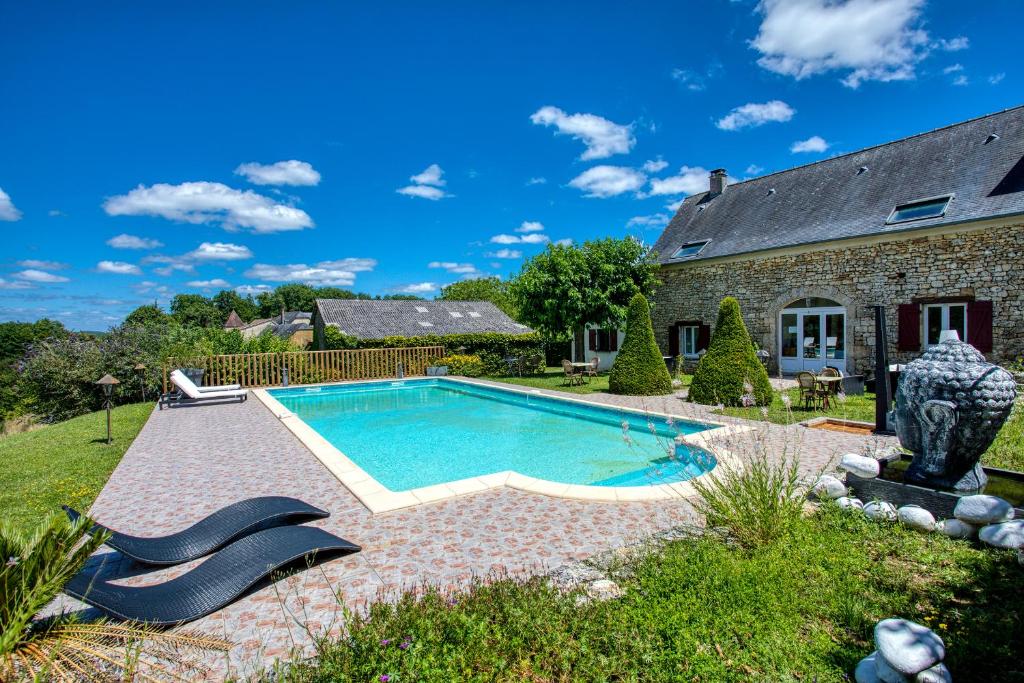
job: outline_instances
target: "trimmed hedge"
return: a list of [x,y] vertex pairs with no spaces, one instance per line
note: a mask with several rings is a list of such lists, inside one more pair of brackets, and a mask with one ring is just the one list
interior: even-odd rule
[[485,370],[484,365],[480,357],[474,354],[464,355],[454,354],[443,357],[435,363],[440,366],[446,366],[450,375],[470,377],[477,377],[483,375]]
[[709,348],[697,365],[689,391],[690,400],[699,404],[734,406],[750,405],[752,399],[753,405],[764,406],[770,405],[774,393],[766,370],[755,354],[755,349],[742,318],[738,301],[732,297],[726,297],[721,301],[717,320]]
[[325,348],[331,349],[374,348],[403,348],[429,346],[443,346],[447,355],[478,355],[483,365],[483,374],[496,375],[508,373],[508,366],[504,359],[509,356],[522,357],[536,356],[539,362],[534,366],[524,367],[524,371],[537,372],[542,371],[544,366],[544,350],[541,337],[536,333],[518,335],[497,333],[485,333],[442,335],[426,335],[411,337],[388,337],[381,339],[361,339],[341,334],[336,328],[328,326],[324,331]]
[[672,382],[665,362],[655,340],[648,302],[642,294],[636,294],[630,302],[627,314],[625,338],[611,370],[609,381],[609,391],[614,394],[635,395],[662,395],[672,393]]

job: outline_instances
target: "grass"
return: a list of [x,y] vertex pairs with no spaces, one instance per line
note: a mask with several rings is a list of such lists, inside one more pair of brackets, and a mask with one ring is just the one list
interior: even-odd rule
[[815,516],[802,518],[786,538],[747,550],[714,536],[677,541],[624,565],[616,577],[625,594],[619,600],[583,603],[550,587],[544,579],[480,581],[465,593],[443,593],[433,590],[373,605],[366,617],[353,617],[344,639],[320,641],[317,662],[295,665],[285,676],[292,681],[560,681],[848,681],[858,660],[872,651],[872,626],[883,617],[902,616],[927,624],[945,639],[948,664],[956,681],[1024,680],[1018,649],[1024,638],[1024,592],[1019,591],[1020,571],[1013,553],[982,548],[935,534],[925,535],[841,511],[830,505]]
[[984,465],[1017,471],[1024,472],[1024,398],[1019,398],[1015,404],[1013,412],[998,434],[996,439],[983,456],[982,461]]
[[[570,386],[566,385],[562,367],[547,367],[543,374],[535,374],[520,376],[488,376],[483,379],[528,387],[569,392],[579,394],[602,393],[608,393],[609,376],[606,372],[590,378],[588,383],[585,379],[583,384]],[[692,376],[684,374],[681,378],[684,386],[689,386]]]
[[5,519],[24,530],[32,529],[45,514],[60,510],[60,504],[67,504],[81,511],[88,509],[154,408],[152,403],[123,405],[112,412],[113,445],[106,445],[106,413],[102,411],[85,415],[63,422],[0,438],[0,508]]
[[[789,424],[823,416],[849,420],[874,422],[875,395],[871,393],[860,395],[847,395],[843,402],[832,400],[828,411],[817,409],[805,409],[800,397],[800,388],[792,388],[782,392],[776,392],[772,402],[768,407],[767,415],[764,415],[760,407],[727,407],[715,412],[720,414],[760,421],[766,420],[779,424]],[[788,409],[782,399],[782,395],[789,396],[790,406]]]

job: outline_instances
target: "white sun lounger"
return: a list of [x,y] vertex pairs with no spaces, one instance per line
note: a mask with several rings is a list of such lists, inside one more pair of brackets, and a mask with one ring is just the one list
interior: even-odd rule
[[179,370],[173,370],[170,376],[171,381],[179,390],[183,396],[173,397],[162,397],[160,403],[160,409],[164,403],[177,402],[189,403],[207,400],[219,400],[237,398],[241,401],[247,400],[248,390],[241,388],[238,384],[206,387],[198,387],[183,373]]

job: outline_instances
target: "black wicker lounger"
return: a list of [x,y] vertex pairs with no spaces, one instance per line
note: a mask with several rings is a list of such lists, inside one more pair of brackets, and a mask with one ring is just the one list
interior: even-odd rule
[[178,577],[156,585],[135,587],[117,585],[95,578],[93,574],[80,573],[65,586],[64,592],[114,617],[156,626],[166,626],[193,621],[225,607],[276,570],[290,567],[304,560],[310,564],[329,556],[358,552],[360,547],[316,527],[286,526],[260,531],[238,540],[222,549],[198,566]]
[[[200,558],[237,539],[260,530],[328,517],[329,513],[295,498],[273,496],[246,499],[224,507],[184,530],[162,537],[137,537],[112,531],[106,545],[143,564],[162,565],[173,565]],[[70,519],[76,520],[80,515],[73,509],[63,506]],[[110,530],[98,524],[93,527],[93,532]]]

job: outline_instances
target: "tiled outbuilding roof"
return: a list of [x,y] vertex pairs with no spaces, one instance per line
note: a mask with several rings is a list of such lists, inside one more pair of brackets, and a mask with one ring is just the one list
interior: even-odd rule
[[322,316],[325,325],[334,325],[345,334],[364,339],[378,339],[391,336],[414,336],[493,332],[513,334],[526,334],[534,330],[516,322],[490,302],[482,301],[429,301],[317,299],[315,315]]
[[[730,185],[720,194],[701,193],[687,198],[654,246],[660,263],[668,264],[957,223],[1024,213],[1024,105],[870,148]],[[953,195],[943,216],[886,224],[896,205],[945,195]],[[681,245],[706,241],[707,245],[694,258],[672,258]]]

